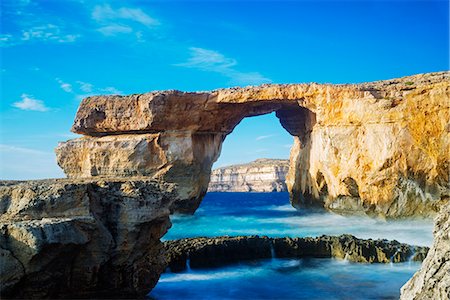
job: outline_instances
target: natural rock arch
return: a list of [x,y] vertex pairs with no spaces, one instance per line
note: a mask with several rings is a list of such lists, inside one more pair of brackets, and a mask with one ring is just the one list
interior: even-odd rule
[[293,205],[297,207],[316,205],[339,211],[358,211],[391,217],[434,213],[440,203],[449,199],[447,150],[450,144],[447,129],[449,88],[448,73],[441,72],[357,85],[329,85],[311,84],[263,85],[258,87],[236,88],[197,93],[166,91],[126,96],[100,96],[87,98],[81,103],[72,130],[86,136],[60,144],[56,150],[59,164],[71,178],[144,176],[178,184],[179,197],[172,207],[174,211],[192,213],[198,206],[207,188],[212,164],[218,158],[223,140],[243,118],[275,111],[282,125],[294,138],[287,183]]
[[[317,204],[346,213],[358,211],[390,217],[433,214],[439,204],[448,202],[449,192],[448,184],[450,139],[448,130],[450,89],[449,72],[439,72],[359,85],[269,85],[249,88],[220,90],[207,93],[156,92],[142,95],[95,97],[85,99],[79,108],[73,130],[86,136],[59,144],[57,150],[58,162],[69,177],[82,179],[65,179],[18,182],[3,181],[0,185],[0,248],[4,263],[0,293],[6,297],[98,298],[111,296],[142,297],[154,286],[165,267],[163,250],[160,240],[170,226],[169,208],[192,212],[204,193],[212,162],[218,155],[223,138],[246,115],[277,111],[285,128],[297,135],[291,153],[291,172],[288,183],[291,190],[291,198],[295,205]],[[443,210],[440,216],[448,216],[448,210]],[[408,297],[408,289],[403,289],[404,296]],[[417,284],[417,276],[410,283]],[[444,283],[446,278],[436,278]]]

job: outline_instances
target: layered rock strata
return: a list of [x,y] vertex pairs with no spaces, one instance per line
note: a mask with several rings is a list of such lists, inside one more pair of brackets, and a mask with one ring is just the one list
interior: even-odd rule
[[448,123],[450,90],[449,72],[438,72],[382,81],[352,85],[307,84],[265,85],[254,87],[225,89],[199,93],[187,93],[176,91],[165,91],[125,96],[98,96],[85,98],[78,109],[72,131],[85,136],[62,144],[56,149],[59,164],[70,178],[130,176],[146,176],[178,185],[179,198],[172,207],[173,211],[192,213],[196,209],[208,187],[211,165],[218,158],[223,140],[243,118],[275,112],[282,126],[294,137],[287,184],[294,207],[318,206],[343,213],[363,213],[384,217],[426,216],[435,214],[439,206],[449,200],[449,160],[448,151],[450,144]]
[[432,246],[420,269],[401,289],[401,300],[432,300],[437,299],[446,300],[450,299],[450,202],[447,205],[443,206],[439,214],[436,219],[434,231],[434,241]]
[[215,192],[278,192],[287,191],[287,187],[285,182],[289,167],[289,161],[281,159],[259,159],[249,163],[237,165],[228,166],[216,169],[212,171],[208,189],[208,191]]
[[379,240],[362,240],[350,235],[335,236],[324,236],[313,238],[275,238],[252,236],[205,238],[190,238],[164,242],[168,265],[172,272],[185,271],[188,259],[190,268],[197,268],[214,267],[245,260],[265,259],[274,257],[281,258],[303,258],[307,257],[347,259],[354,262],[373,263],[391,263],[404,262],[410,260],[422,262],[429,248],[425,247],[412,246],[395,241]]
[[176,194],[174,186],[170,184],[163,184],[144,178],[112,179],[106,180],[49,180],[22,182],[0,182],[0,292],[2,298],[34,299],[39,298],[133,298],[145,296],[157,282],[166,265],[163,246],[160,240],[170,226],[169,207]]

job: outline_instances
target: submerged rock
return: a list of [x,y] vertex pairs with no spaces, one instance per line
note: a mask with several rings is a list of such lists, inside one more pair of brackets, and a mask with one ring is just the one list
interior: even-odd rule
[[212,171],[208,189],[211,192],[280,192],[287,191],[286,178],[289,168],[289,161],[282,159],[259,159],[252,162],[244,164],[234,165],[219,168]]
[[427,256],[423,262],[421,269],[401,288],[401,300],[432,300],[436,299],[445,300],[450,299],[450,202],[447,205],[443,206],[435,221],[434,236],[434,241]]
[[0,277],[2,298],[44,298],[141,297],[147,294],[156,283],[165,267],[163,248],[160,239],[170,226],[169,207],[176,195],[173,185],[158,183],[144,178],[105,180],[45,180],[22,182],[0,182]]
[[191,268],[198,268],[215,267],[244,260],[264,259],[273,257],[282,258],[302,258],[306,257],[346,259],[353,262],[370,263],[391,263],[404,262],[409,260],[420,261],[424,258],[428,250],[427,247],[412,246],[395,241],[379,240],[363,240],[350,235],[343,235],[339,236],[324,236],[313,238],[274,238],[254,236],[203,238],[190,238],[164,242],[168,266],[172,272],[178,272],[186,269],[187,265]]

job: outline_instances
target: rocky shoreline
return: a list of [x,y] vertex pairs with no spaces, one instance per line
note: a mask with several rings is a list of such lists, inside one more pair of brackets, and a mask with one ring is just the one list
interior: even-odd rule
[[410,261],[421,261],[427,256],[428,247],[413,246],[395,241],[365,239],[359,239],[351,235],[325,236],[314,238],[309,237],[301,238],[275,238],[255,236],[245,236],[231,237],[227,236],[210,238],[189,238],[164,242],[167,264],[171,272],[179,272],[185,270],[189,261],[189,267],[193,269],[215,267],[246,260],[250,260],[274,258],[307,258],[305,257],[346,259],[349,261],[363,263],[396,263]]
[[[294,137],[287,183],[292,205],[297,208],[320,207],[344,214],[363,214],[382,218],[433,217],[441,206],[448,205],[450,196],[448,152],[450,141],[448,130],[450,86],[449,72],[436,72],[388,80],[351,85],[305,84],[276,84],[193,93],[170,90],[124,96],[95,96],[84,99],[77,112],[72,131],[84,136],[60,143],[56,150],[57,162],[70,179],[10,182],[0,182],[0,291],[2,298],[106,298],[143,297],[154,287],[167,264],[163,245],[160,240],[170,226],[169,213],[195,213],[207,190],[212,166],[219,156],[224,139],[243,118],[275,112],[282,126]],[[346,257],[354,261],[383,262],[406,259],[414,254],[412,248],[398,243],[356,240],[349,236],[312,239],[267,239],[254,237],[246,242],[261,256],[269,255],[272,243],[275,254],[280,256],[319,255],[326,257]],[[422,269],[405,290],[404,294],[440,296],[448,292],[448,223],[445,210],[438,220],[435,235],[436,240]],[[193,243],[181,242],[175,249],[188,249],[191,263],[201,265],[208,255],[208,242],[200,239]],[[234,246],[214,250],[213,263],[223,256],[220,251],[230,251]],[[254,253],[249,250],[243,254],[250,258]],[[223,240],[224,245],[240,244]],[[182,251],[178,260],[184,263]]]
[[169,218],[169,207],[177,195],[173,185],[160,183],[144,178],[121,178],[105,180],[79,179],[40,180],[17,182],[0,182],[0,292],[2,298],[36,299],[49,298],[129,298],[144,297],[156,284],[160,275],[165,269],[164,250],[160,239],[171,225]]

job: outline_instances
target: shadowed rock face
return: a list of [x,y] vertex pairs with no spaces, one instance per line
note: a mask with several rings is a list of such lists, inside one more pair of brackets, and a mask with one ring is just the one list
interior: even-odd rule
[[401,299],[404,300],[429,300],[440,299],[445,300],[450,299],[450,202],[442,207],[435,221],[434,236],[434,241],[432,246],[420,269],[401,289]]
[[190,238],[164,242],[168,266],[172,272],[179,272],[186,269],[187,262],[189,258],[189,266],[194,269],[220,266],[240,261],[270,258],[274,256],[280,258],[302,258],[306,257],[329,258],[333,257],[356,262],[369,263],[377,263],[404,262],[409,260],[422,261],[427,254],[428,248],[406,245],[396,241],[378,240],[362,240],[350,235],[342,235],[337,237],[329,236],[323,236],[315,238],[274,238],[254,236],[203,238]]
[[384,217],[433,216],[440,205],[449,199],[449,175],[448,150],[450,143],[448,128],[450,87],[449,71],[417,75],[398,79],[353,85],[294,84],[225,89],[199,93],[185,93],[177,91],[166,91],[126,96],[99,96],[86,98],[80,105],[72,130],[86,136],[59,145],[56,150],[59,164],[70,178],[83,178],[95,176],[112,177],[133,175],[149,177],[177,184],[180,195],[171,210],[193,214],[207,189],[212,163],[218,158],[223,140],[244,117],[276,112],[281,124],[294,138],[287,181],[292,203],[295,207],[318,206],[342,213],[362,213]]
[[176,195],[173,185],[159,183],[143,178],[128,178],[130,179],[88,180],[47,180],[23,182],[0,182],[0,189],[0,291],[2,298],[9,297],[24,299],[49,298],[83,298],[104,297],[108,298],[143,297],[153,288],[165,268],[163,249],[160,239],[170,226],[169,208]]

